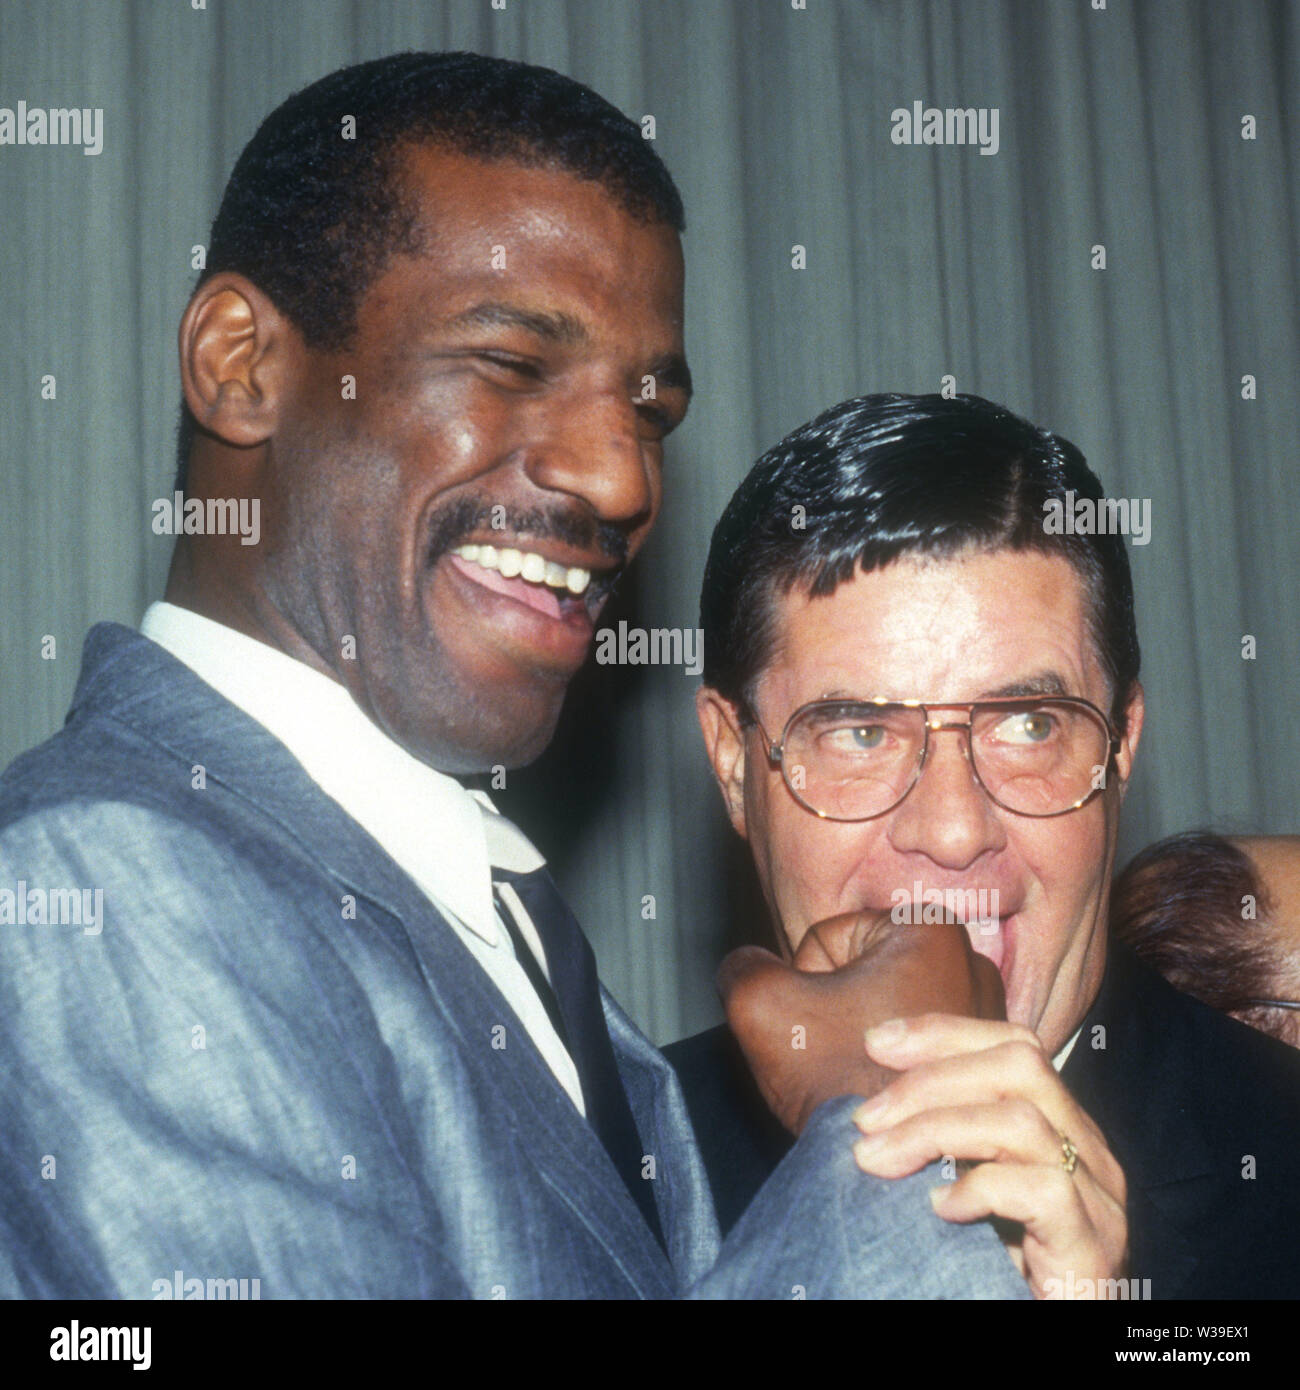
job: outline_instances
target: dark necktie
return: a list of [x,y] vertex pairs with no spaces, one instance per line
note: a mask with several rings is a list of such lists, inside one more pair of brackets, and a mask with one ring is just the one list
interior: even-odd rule
[[512,884],[542,943],[551,976],[550,984],[498,895],[497,902],[523,967],[549,1013],[558,1012],[557,1032],[565,1044],[579,1074],[588,1119],[661,1246],[665,1245],[650,1181],[642,1177],[643,1147],[618,1070],[602,1007],[594,955],[580,927],[545,868],[521,874],[493,866],[494,881]]
[[498,884],[493,883],[493,900],[498,913],[505,925],[520,965],[539,998],[557,1035],[567,1050],[572,1050],[558,1001],[553,988],[532,949],[527,943],[515,918],[499,891]]

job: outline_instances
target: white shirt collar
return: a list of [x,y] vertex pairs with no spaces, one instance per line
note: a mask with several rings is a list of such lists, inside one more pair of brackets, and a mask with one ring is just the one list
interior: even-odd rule
[[341,684],[273,647],[179,606],[157,601],[148,608],[140,630],[280,740],[318,786],[367,831],[432,899],[488,944],[497,945],[501,934],[491,896],[491,864],[526,873],[546,862],[522,832],[498,812],[485,792],[466,790],[460,783],[418,761],[369,719]]
[[479,804],[486,839],[488,858],[491,865],[519,873],[527,873],[543,867],[546,862],[544,858],[519,827],[499,813],[488,794],[478,789],[471,789],[467,794]]

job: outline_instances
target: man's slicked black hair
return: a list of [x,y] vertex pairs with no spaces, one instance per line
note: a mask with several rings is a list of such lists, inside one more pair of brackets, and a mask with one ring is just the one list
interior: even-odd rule
[[[393,252],[417,252],[422,243],[421,211],[401,184],[398,156],[408,144],[433,143],[484,160],[511,159],[530,166],[555,168],[602,184],[633,217],[685,230],[682,200],[667,170],[638,125],[589,88],[548,68],[466,52],[407,52],[334,71],[290,97],[264,120],[234,166],[211,231],[206,265],[195,287],[221,271],[238,271],[256,284],[297,327],[309,345],[329,351],[346,347],[354,331],[358,302]],[[182,403],[176,486],[183,489],[196,423]],[[356,123],[352,138],[344,138],[344,118]]]
[[790,434],[757,461],[728,504],[712,535],[701,596],[705,683],[737,704],[752,704],[755,684],[771,657],[775,635],[773,599],[798,588],[814,597],[828,595],[859,571],[872,572],[903,556],[950,557],[964,550],[1030,550],[1062,555],[1080,572],[1090,597],[1093,639],[1112,692],[1111,719],[1122,733],[1125,707],[1140,667],[1131,575],[1122,536],[1046,533],[1045,501],[1059,498],[1069,515],[1064,493],[1100,500],[1102,487],[1075,445],[978,396],[877,394],[842,402]]

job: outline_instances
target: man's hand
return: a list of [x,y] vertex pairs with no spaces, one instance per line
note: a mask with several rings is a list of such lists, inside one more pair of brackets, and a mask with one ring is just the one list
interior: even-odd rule
[[[1096,1126],[1071,1098],[1033,1031],[1005,1022],[1001,980],[991,962],[971,950],[966,930],[957,923],[895,926],[887,913],[853,913],[819,922],[803,937],[792,968],[758,947],[734,952],[723,961],[718,980],[730,1021],[766,1101],[785,1126],[797,1134],[821,1102],[849,1092],[872,1097],[854,1116],[864,1137],[854,1149],[861,1168],[880,1177],[901,1177],[944,1157],[977,1165],[936,1193],[935,1210],[946,1220],[965,1223],[994,1215],[1011,1224],[1008,1251],[1038,1297],[1050,1296],[1069,1281],[1122,1278],[1128,1261],[1125,1176]],[[1063,1135],[1078,1150],[1073,1174],[1064,1167]],[[862,1028],[870,1028],[862,1056]]]
[[[942,1157],[977,1161],[977,1166],[935,1192],[935,1209],[944,1220],[966,1223],[993,1215],[1023,1226],[1007,1244],[1036,1297],[1058,1296],[1069,1281],[1123,1278],[1127,1263],[1126,1182],[1098,1127],[1070,1096],[1037,1036],[1027,1028],[983,1018],[960,1018],[934,1013],[891,1022],[867,1034],[867,1052],[879,1066],[900,1074],[854,1115],[864,1137],[854,1147],[862,1170],[883,1177],[903,1177]],[[1063,1136],[1077,1151],[1073,1174],[1063,1164]]]
[[845,914],[812,927],[801,942],[792,967],[764,949],[748,946],[730,954],[719,967],[718,984],[730,1024],[769,1107],[787,1129],[798,1134],[821,1103],[845,1093],[871,1097],[892,1079],[895,1069],[868,1056],[863,1044],[864,1028],[905,1015],[936,1012],[990,1020],[1004,1017],[1001,981],[992,963],[972,951],[966,931],[959,924],[895,925],[887,912]]

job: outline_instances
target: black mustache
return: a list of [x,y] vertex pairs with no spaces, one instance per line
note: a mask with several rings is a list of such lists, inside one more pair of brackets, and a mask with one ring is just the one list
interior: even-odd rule
[[584,551],[599,553],[620,569],[627,564],[629,541],[623,529],[584,514],[556,509],[506,510],[503,517],[501,505],[464,497],[449,505],[438,514],[431,529],[428,556],[431,565],[448,552],[486,530],[544,540],[551,539]]

